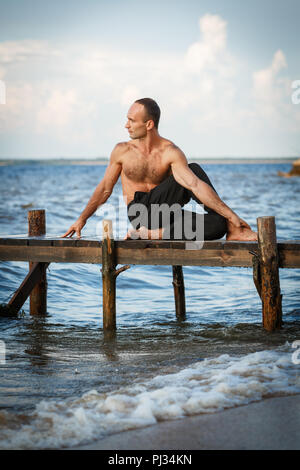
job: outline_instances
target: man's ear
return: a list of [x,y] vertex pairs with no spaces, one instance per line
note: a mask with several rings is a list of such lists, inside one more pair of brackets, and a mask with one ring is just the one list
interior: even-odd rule
[[154,121],[152,120],[148,120],[146,124],[146,127],[148,131],[152,130],[154,127]]

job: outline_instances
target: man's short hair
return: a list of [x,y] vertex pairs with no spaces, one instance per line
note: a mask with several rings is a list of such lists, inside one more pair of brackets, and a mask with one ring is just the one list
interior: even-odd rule
[[158,126],[160,118],[160,109],[157,103],[153,99],[149,98],[143,98],[135,101],[135,103],[138,103],[143,105],[145,109],[146,115],[147,118],[153,120],[155,128],[158,128]]

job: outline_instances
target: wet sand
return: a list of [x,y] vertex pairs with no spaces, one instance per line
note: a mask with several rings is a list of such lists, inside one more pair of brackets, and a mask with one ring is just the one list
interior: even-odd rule
[[265,399],[259,402],[237,407],[211,414],[204,414],[173,421],[167,421],[149,427],[120,433],[110,436],[86,446],[77,447],[78,450],[300,450],[300,394],[291,396]]

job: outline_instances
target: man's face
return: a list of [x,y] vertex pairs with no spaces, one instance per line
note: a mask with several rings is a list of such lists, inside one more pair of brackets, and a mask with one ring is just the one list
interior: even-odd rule
[[145,110],[143,105],[139,103],[134,103],[130,108],[127,115],[127,122],[125,128],[128,129],[129,135],[131,139],[137,139],[145,137],[147,134],[147,123],[145,114]]

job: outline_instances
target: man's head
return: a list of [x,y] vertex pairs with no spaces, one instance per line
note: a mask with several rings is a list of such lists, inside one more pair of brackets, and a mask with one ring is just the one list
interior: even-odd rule
[[153,99],[149,98],[143,98],[135,101],[135,102],[144,106],[145,118],[147,120],[152,120],[156,129],[158,129],[158,126],[160,118],[160,109],[157,103]]
[[136,100],[130,108],[127,116],[128,120],[126,126],[132,139],[142,138],[146,136],[149,131],[158,129],[158,127],[160,116],[160,108],[154,100],[150,98],[141,98],[143,99]]

